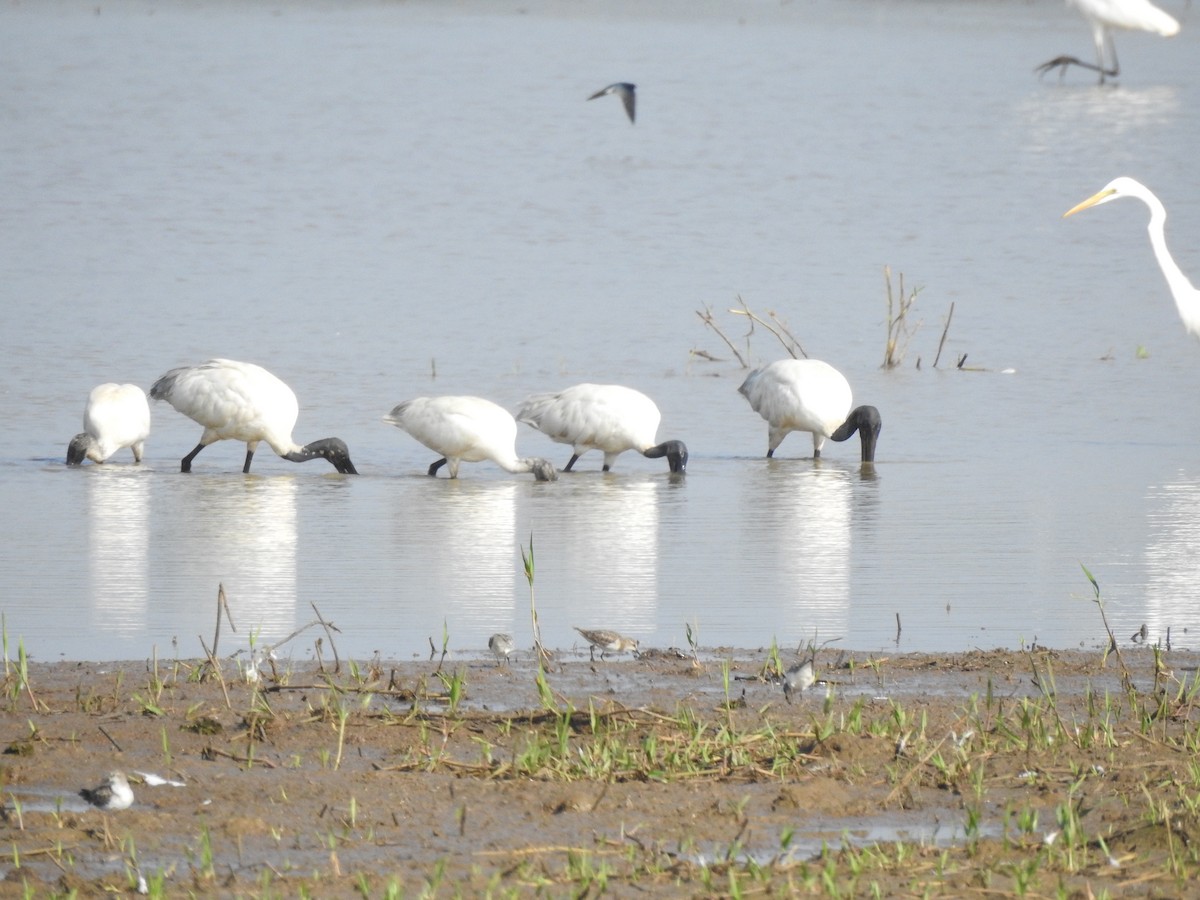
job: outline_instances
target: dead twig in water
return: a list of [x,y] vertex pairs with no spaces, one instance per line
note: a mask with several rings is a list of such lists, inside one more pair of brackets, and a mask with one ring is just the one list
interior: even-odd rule
[[752,323],[757,323],[766,329],[777,339],[792,358],[808,358],[802,347],[774,311],[767,313],[779,328],[774,327],[763,319],[752,312],[739,294],[736,298],[742,309],[729,309],[731,314],[748,316]]
[[[945,323],[933,365],[934,369],[937,367],[947,336],[955,308],[955,303],[951,302],[950,308]],[[961,369],[962,364],[965,360],[965,354],[960,359],[957,367]]]
[[236,634],[236,628],[230,615],[225,591],[222,582],[218,584],[217,606],[217,615],[211,656],[216,657],[218,650],[218,646],[221,626],[222,612],[229,623],[230,629]]
[[[712,314],[711,308],[706,306],[703,312],[697,310],[696,313],[707,327],[711,328],[722,340],[729,348],[737,358],[739,363],[742,368],[748,368],[747,364],[744,358],[729,338],[725,335],[717,324]],[[696,351],[691,351],[695,356],[700,354]]]
[[910,331],[907,317],[913,308],[920,289],[913,289],[906,297],[902,272],[899,277],[898,291],[895,295],[893,291],[890,266],[884,266],[884,273],[888,308],[887,337],[883,367],[892,368],[900,366],[912,337],[920,327],[919,321]]

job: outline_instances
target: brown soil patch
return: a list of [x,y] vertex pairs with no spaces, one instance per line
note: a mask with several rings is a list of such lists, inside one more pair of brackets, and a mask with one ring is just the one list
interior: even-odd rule
[[[881,657],[823,654],[817,660],[821,683],[789,706],[778,685],[764,679],[766,651],[710,651],[698,661],[673,652],[604,663],[567,655],[547,676],[553,709],[540,699],[535,667],[528,659],[503,668],[488,660],[446,661],[441,672],[466,680],[456,710],[434,663],[378,663],[323,672],[306,663],[247,685],[228,664],[222,684],[200,662],[97,664],[32,665],[26,687],[11,668],[3,701],[0,772],[6,794],[3,896],[76,891],[82,896],[135,891],[139,871],[153,894],[380,896],[430,893],[573,894],[832,893],[871,895],[1186,896],[1198,863],[1200,776],[1193,654],[1125,653],[1135,690],[1124,690],[1116,662],[1097,653],[1005,652]],[[76,793],[114,770],[175,778],[187,786],[150,786],[131,773],[137,802],[127,811],[105,812],[84,805]],[[730,660],[727,695],[722,660]]]

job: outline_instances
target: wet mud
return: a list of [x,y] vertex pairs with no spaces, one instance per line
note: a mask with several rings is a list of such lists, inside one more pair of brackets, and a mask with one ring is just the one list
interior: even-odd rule
[[[132,893],[267,896],[525,895],[768,893],[1019,894],[1187,896],[1200,834],[1200,775],[1194,690],[1197,655],[1140,648],[1122,653],[1029,651],[897,656],[823,652],[815,659],[819,683],[786,703],[778,678],[789,663],[763,650],[651,651],[638,658],[561,653],[541,678],[529,652],[500,665],[488,657],[405,662],[275,663],[249,682],[232,661],[219,671],[200,660],[8,667],[0,738],[4,809],[1,895]],[[127,773],[137,799],[129,809],[104,812],[78,795],[114,771]]]

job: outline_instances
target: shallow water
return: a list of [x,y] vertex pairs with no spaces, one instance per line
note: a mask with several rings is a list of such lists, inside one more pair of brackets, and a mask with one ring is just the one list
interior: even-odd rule
[[[131,2],[93,6],[41,4],[0,8],[0,176],[11,191],[0,212],[0,320],[8,363],[0,373],[7,427],[0,435],[1,577],[6,634],[43,659],[197,655],[213,631],[217,583],[225,584],[238,633],[222,635],[222,651],[281,638],[321,613],[336,623],[341,654],[423,655],[433,643],[482,652],[490,632],[508,630],[529,646],[529,600],[518,548],[534,537],[538,615],[547,644],[572,645],[574,625],[620,629],[647,644],[685,646],[687,622],[704,646],[835,641],[846,648],[928,650],[1099,643],[1103,632],[1081,561],[1099,578],[1114,631],[1187,646],[1200,622],[1200,468],[1191,396],[1200,376],[1200,348],[1184,333],[1146,241],[1142,205],[1120,202],[1061,222],[1061,212],[1123,173],[1157,189],[1171,212],[1167,235],[1185,272],[1200,270],[1200,193],[1192,190],[1200,114],[1194,27],[1172,40],[1118,34],[1123,79],[1102,89],[1081,71],[1038,81],[1032,67],[1061,52],[1091,53],[1088,26],[1061,3],[736,3],[708,8],[524,5],[199,3],[171,8]],[[400,399],[428,393],[479,393],[511,408],[526,394],[584,381],[625,382],[652,395],[664,413],[660,436],[684,438],[692,453],[686,478],[629,453],[604,477],[594,452],[554,485],[471,464],[456,483],[423,475],[434,455],[379,419]],[[168,368],[214,356],[255,360],[290,382],[301,400],[298,440],[337,435],[349,442],[360,478],[339,477],[320,461],[297,467],[262,449],[245,477],[240,445],[210,446],[187,478],[177,473],[200,428],[160,403],[145,460],[67,471],[61,461],[91,386],[110,379],[148,385]],[[775,461],[765,461],[766,427],[735,391],[746,373],[695,312],[708,308],[754,364],[784,355],[774,338],[727,312],[739,294],[756,313],[777,312],[811,355],[834,363],[885,419],[875,473],[860,473],[855,444],[831,445],[816,465],[806,435],[789,436]],[[915,332],[900,370],[880,370],[885,334],[884,264],[918,288]],[[639,84],[638,125],[630,126],[615,98],[583,99],[616,79]],[[518,451],[566,463],[567,449],[523,428]],[[931,368],[950,303],[955,308],[939,370]],[[306,655],[313,632],[286,648]]]

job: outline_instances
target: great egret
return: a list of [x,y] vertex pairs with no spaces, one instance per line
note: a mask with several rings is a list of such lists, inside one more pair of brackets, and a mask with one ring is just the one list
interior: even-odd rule
[[142,462],[144,443],[150,432],[150,411],[145,392],[138,385],[106,383],[94,387],[90,393],[83,416],[84,432],[78,434],[70,441],[66,456],[66,465],[80,466],[86,458],[101,464],[119,450],[127,447],[131,449],[135,462]]
[[628,450],[634,450],[649,458],[667,457],[671,472],[685,472],[689,452],[682,441],[672,440],[656,444],[656,434],[661,418],[660,411],[651,399],[639,391],[621,385],[601,385],[584,383],[559,392],[531,395],[524,400],[517,413],[517,419],[536,428],[556,442],[572,445],[573,454],[563,471],[570,471],[581,455],[592,448],[604,452],[603,471],[609,471],[618,455]]
[[602,661],[607,653],[632,652],[636,655],[638,651],[638,640],[627,638],[613,631],[586,629],[575,627],[576,631],[580,633],[589,644],[591,653],[591,658],[594,662],[594,654],[596,647],[601,649]]
[[629,119],[631,123],[635,123],[636,85],[629,83],[614,83],[604,88],[587,98],[590,101],[606,95],[613,94],[619,96]]
[[450,478],[458,478],[459,463],[491,460],[509,472],[518,473],[532,472],[538,481],[555,481],[558,475],[551,463],[541,458],[517,458],[515,451],[517,424],[511,414],[490,400],[472,396],[439,396],[416,398],[400,403],[385,417],[385,421],[403,430],[430,449],[443,455],[428,468],[428,474],[434,477],[441,466],[448,465]]
[[786,435],[792,431],[806,431],[812,434],[814,459],[819,458],[826,438],[844,442],[858,430],[861,438],[861,458],[864,463],[872,463],[882,419],[874,406],[862,406],[852,409],[852,392],[844,376],[826,362],[807,359],[787,359],[774,362],[751,372],[738,390],[769,424],[769,445],[767,456],[771,457]]
[[1082,210],[1120,198],[1129,197],[1139,199],[1149,207],[1151,213],[1148,231],[1154,254],[1172,293],[1180,316],[1188,332],[1200,338],[1200,294],[1175,262],[1167,247],[1164,228],[1166,217],[1165,207],[1151,191],[1139,182],[1129,177],[1117,177],[1100,191],[1063,214],[1064,218]]
[[[1147,0],[1069,0],[1089,22],[1092,28],[1098,64],[1087,63],[1073,56],[1061,55],[1036,68],[1041,75],[1058,67],[1064,71],[1069,65],[1076,65],[1098,72],[1100,84],[1104,83],[1106,76],[1116,78],[1120,71],[1111,29],[1143,30],[1167,37],[1175,36],[1180,30],[1179,22]],[[1111,68],[1107,63],[1111,56]]]
[[115,771],[108,774],[104,782],[93,788],[82,788],[79,793],[82,798],[90,804],[106,811],[114,811],[128,809],[134,803],[134,795],[126,777],[122,772]]
[[173,368],[156,381],[149,392],[152,399],[165,400],[174,408],[204,427],[200,442],[181,462],[181,472],[190,472],[193,459],[209,444],[226,439],[245,441],[247,448],[243,472],[248,474],[257,445],[263,440],[282,458],[295,462],[321,458],[330,462],[340,474],[357,474],[345,443],[336,437],[318,440],[302,446],[293,442],[292,433],[298,414],[298,399],[289,386],[259,365],[225,359],[212,359],[199,365]]

